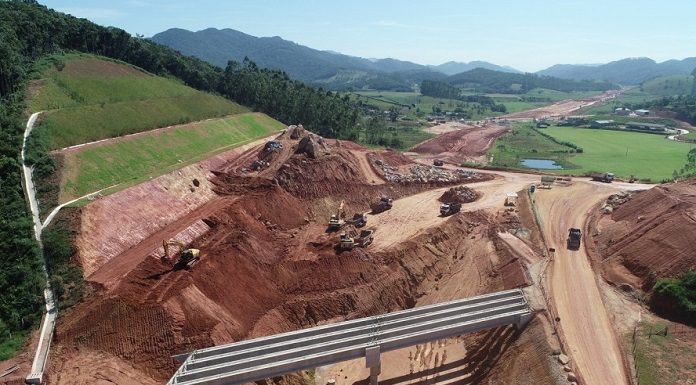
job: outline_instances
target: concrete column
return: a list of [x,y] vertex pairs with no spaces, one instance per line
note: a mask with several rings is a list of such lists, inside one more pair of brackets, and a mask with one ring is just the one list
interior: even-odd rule
[[366,367],[370,369],[370,385],[378,385],[378,376],[381,372],[380,347],[378,345],[374,346],[366,347],[365,354]]

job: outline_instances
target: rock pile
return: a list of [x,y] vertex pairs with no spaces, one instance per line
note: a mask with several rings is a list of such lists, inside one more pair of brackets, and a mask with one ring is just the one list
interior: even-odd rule
[[448,170],[432,166],[423,165],[419,164],[411,166],[408,173],[404,173],[397,168],[389,165],[381,160],[378,159],[374,161],[375,167],[382,171],[385,179],[390,182],[403,183],[452,183],[461,182],[476,178],[480,176],[478,173],[464,170]]
[[449,202],[467,203],[472,202],[476,200],[480,197],[479,193],[472,189],[464,186],[458,186],[448,189],[439,199],[440,202]]

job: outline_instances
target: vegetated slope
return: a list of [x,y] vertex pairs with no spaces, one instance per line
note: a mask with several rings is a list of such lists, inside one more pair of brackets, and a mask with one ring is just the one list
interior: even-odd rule
[[443,80],[448,83],[455,86],[471,89],[477,92],[508,93],[524,93],[536,88],[544,88],[552,90],[565,91],[604,91],[618,88],[619,87],[609,82],[599,81],[579,81],[563,79],[547,76],[540,76],[532,74],[523,74],[494,71],[482,68],[478,68],[473,70],[453,75]]
[[66,57],[53,57],[45,62],[46,69],[41,79],[31,84],[30,89],[37,95],[28,102],[32,111],[47,111],[36,131],[36,135],[47,141],[49,148],[55,149],[175,124],[179,124],[248,111],[249,110],[224,98],[190,88],[174,80],[155,76],[127,64],[81,55],[70,55]]
[[691,94],[694,82],[694,76],[690,75],[668,75],[648,80],[644,82],[640,85],[640,90],[652,95],[665,96],[690,95]]
[[[337,235],[325,233],[324,221],[344,199],[349,213],[367,210],[370,202],[386,192],[395,198],[433,186],[419,181],[375,184],[357,157],[365,155],[366,150],[347,142],[334,143],[315,137],[303,147],[287,133],[278,139],[284,146],[278,151],[268,151],[258,147],[220,167],[212,181],[218,198],[208,201],[216,207],[204,215],[193,213],[185,218],[207,230],[192,244],[201,250],[201,260],[190,270],[173,269],[173,261],[159,260],[162,232],[155,233],[153,247],[136,252],[134,247],[92,266],[89,280],[105,287],[88,302],[74,308],[59,327],[56,345],[67,352],[54,361],[49,378],[56,379],[65,363],[80,355],[87,365],[86,353],[97,350],[120,358],[148,376],[160,381],[173,373],[171,354],[205,346],[311,326],[324,322],[375,314],[413,306],[426,292],[444,292],[445,287],[459,297],[521,285],[517,260],[503,253],[494,258],[488,255],[497,246],[488,238],[497,231],[491,217],[481,212],[465,213],[443,220],[443,226],[425,231],[401,245],[382,252],[360,249],[337,254],[335,248]],[[120,202],[132,193],[141,194],[139,185],[131,191],[127,190],[95,203],[103,208],[111,200],[116,211]],[[249,162],[260,157],[269,161],[269,167],[259,172],[248,172]],[[99,237],[105,241],[93,245],[106,250],[124,240]],[[136,261],[132,269],[114,270],[124,259]],[[177,193],[195,200],[203,191]],[[111,226],[116,229],[124,225],[96,222],[92,226]],[[115,375],[110,381],[123,384],[124,378]],[[153,232],[143,222],[134,227]],[[181,184],[190,184],[190,176],[183,175]],[[315,156],[295,154],[298,150]],[[133,228],[127,236],[136,236]]]
[[624,85],[636,85],[652,78],[668,75],[689,74],[696,66],[696,57],[692,57],[681,60],[669,60],[661,63],[657,63],[653,60],[648,58],[628,58],[600,65],[579,65],[559,64],[537,72],[538,75],[552,76],[565,79],[584,80],[600,80],[618,83]]
[[647,191],[635,193],[627,202],[622,204],[611,214],[610,221],[601,220],[599,234],[596,238],[604,261],[603,265],[608,278],[616,282],[627,282],[647,290],[651,289],[656,279],[665,277],[676,278],[686,271],[696,269],[696,247],[693,237],[696,232],[696,181],[691,181],[657,186]]
[[64,202],[111,186],[123,184],[132,185],[146,178],[162,174],[184,166],[193,161],[198,161],[209,157],[217,153],[270,135],[285,127],[280,123],[261,113],[246,113],[217,119],[210,119],[203,121],[149,132],[139,135],[57,152],[64,170],[61,174],[61,195],[59,201]]

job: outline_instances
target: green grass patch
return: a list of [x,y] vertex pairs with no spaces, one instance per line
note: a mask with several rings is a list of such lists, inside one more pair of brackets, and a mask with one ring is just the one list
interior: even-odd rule
[[621,177],[627,177],[634,175],[641,179],[650,178],[654,183],[672,177],[674,171],[682,168],[686,163],[688,150],[694,145],[668,140],[660,135],[640,133],[565,127],[550,127],[543,131],[560,140],[573,143],[583,148],[584,152],[580,154],[574,154],[569,160],[581,169],[559,171],[563,173],[571,173],[576,174],[593,171],[610,171]]
[[27,331],[18,331],[11,334],[11,337],[9,334],[0,339],[0,362],[14,357],[22,347],[27,339],[28,333]]
[[576,169],[579,167],[569,161],[571,151],[574,152],[575,150],[567,146],[559,144],[543,136],[533,129],[529,123],[519,123],[514,126],[512,131],[498,139],[489,153],[492,157],[492,161],[491,165],[498,167],[513,168],[524,168],[521,164],[522,159],[548,159],[553,160],[560,164],[566,169]]
[[642,104],[660,98],[660,95],[651,94],[640,90],[640,88],[633,88],[622,93],[610,101],[592,106],[584,109],[577,114],[592,114],[597,115],[608,114],[612,114],[615,110],[617,108]]
[[[646,322],[641,322],[637,328],[634,341],[632,332],[626,338],[628,347],[633,353],[638,380],[641,385],[669,385],[681,383],[686,379],[693,378],[696,373],[696,351],[694,343],[694,332],[679,326],[673,326],[669,327],[665,325]],[[686,334],[680,332],[686,331]]]
[[252,141],[271,134],[283,128],[283,124],[263,114],[247,113],[219,119],[210,120],[156,132],[148,133],[103,145],[91,147],[78,151],[66,153],[65,168],[70,171],[64,173],[65,177],[61,182],[61,201],[64,202],[113,185],[122,184],[130,185],[206,158],[214,154]]

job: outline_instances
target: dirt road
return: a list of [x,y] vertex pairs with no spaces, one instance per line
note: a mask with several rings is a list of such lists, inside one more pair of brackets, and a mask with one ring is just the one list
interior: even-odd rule
[[[426,191],[394,201],[392,209],[382,213],[369,216],[368,222],[370,226],[376,226],[378,230],[373,247],[380,249],[388,248],[408,240],[425,229],[439,225],[450,217],[439,217],[439,203],[438,199],[449,187]],[[462,211],[472,211],[497,207],[502,207],[507,192],[514,192],[524,189],[531,183],[538,180],[538,175],[505,173],[499,177],[489,181],[467,184],[466,186],[482,193],[482,197],[474,202],[462,205]]]
[[606,311],[594,273],[583,245],[578,251],[566,250],[566,240],[569,227],[582,228],[589,210],[600,201],[615,191],[613,186],[587,183],[578,183],[570,187],[538,191],[535,197],[548,246],[556,250],[550,273],[550,289],[554,307],[560,320],[562,335],[575,367],[587,385],[611,385],[628,384],[621,353],[615,333]]

